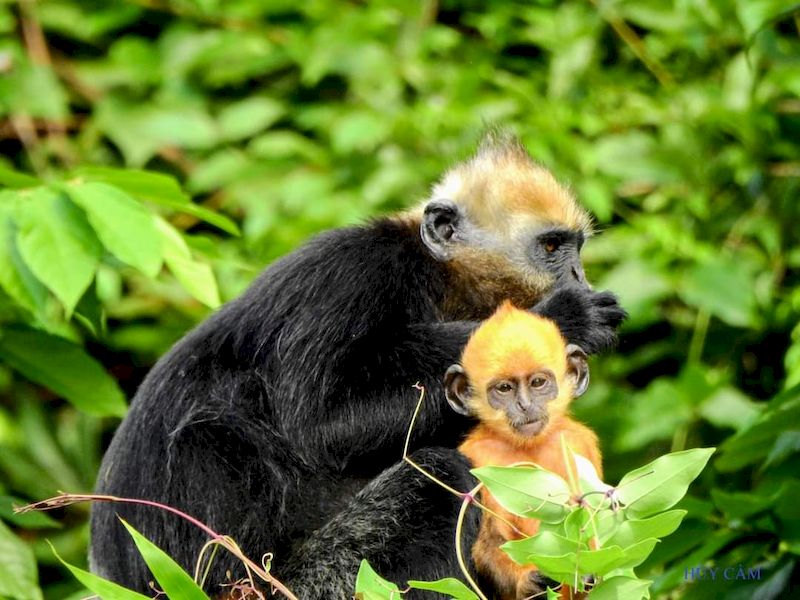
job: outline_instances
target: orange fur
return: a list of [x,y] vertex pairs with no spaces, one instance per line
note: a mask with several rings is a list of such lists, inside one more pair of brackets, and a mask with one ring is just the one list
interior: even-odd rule
[[[477,467],[492,465],[504,466],[520,462],[533,462],[568,479],[561,446],[562,435],[572,451],[588,458],[602,478],[601,455],[597,437],[593,431],[572,419],[567,412],[574,391],[566,376],[566,344],[558,329],[552,322],[504,303],[473,335],[463,352],[461,364],[466,372],[473,392],[471,410],[481,421],[460,446],[460,451]],[[482,493],[482,502],[513,525],[518,531],[502,521],[484,513],[477,541],[474,545],[472,555],[477,569],[491,578],[503,600],[518,600],[526,595],[526,583],[536,567],[517,565],[499,547],[503,542],[523,538],[519,531],[530,537],[538,531],[539,521],[516,516],[503,509],[485,489]],[[504,411],[490,406],[486,398],[486,387],[489,381],[499,378],[524,377],[544,367],[551,369],[558,379],[559,391],[557,398],[548,403],[549,422],[541,432],[531,437],[523,437],[508,424]],[[565,587],[561,597],[568,598],[569,590]]]

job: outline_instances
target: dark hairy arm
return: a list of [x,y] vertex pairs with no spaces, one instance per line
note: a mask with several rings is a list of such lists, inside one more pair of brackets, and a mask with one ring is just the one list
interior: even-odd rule
[[607,350],[613,347],[617,339],[616,331],[627,315],[612,292],[597,292],[583,286],[571,284],[558,287],[532,308],[534,312],[555,322],[568,342],[579,345],[586,353],[592,354]]

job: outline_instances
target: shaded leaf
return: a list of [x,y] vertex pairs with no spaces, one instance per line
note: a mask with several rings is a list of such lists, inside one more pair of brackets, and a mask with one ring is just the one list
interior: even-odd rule
[[0,521],[0,596],[17,600],[42,600],[42,594],[38,584],[37,567],[32,548],[16,536],[4,523]]
[[82,348],[63,339],[37,330],[18,327],[0,330],[0,359],[29,379],[50,389],[87,413],[102,416],[123,416],[126,411],[125,397],[116,382],[95,359],[86,354]]
[[175,561],[162,550],[143,536],[124,520],[120,519],[133,539],[142,557],[161,588],[167,597],[178,600],[208,600],[208,597],[188,573],[183,570]]
[[58,559],[73,575],[79,582],[103,600],[152,600],[148,597],[123,587],[111,581],[102,578],[92,573],[71,565],[62,559],[57,553],[54,547],[50,544],[51,549]]
[[43,512],[35,511],[24,513],[14,513],[14,508],[23,506],[27,504],[24,500],[11,496],[0,496],[0,518],[18,527],[27,529],[62,528],[62,524],[52,518]]

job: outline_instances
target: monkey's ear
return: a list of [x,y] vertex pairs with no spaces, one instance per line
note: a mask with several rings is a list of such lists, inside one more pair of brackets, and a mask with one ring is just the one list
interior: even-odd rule
[[467,416],[471,414],[469,407],[470,392],[468,379],[464,370],[459,364],[453,364],[447,369],[444,379],[445,395],[448,403],[454,411],[462,415]]
[[446,261],[451,258],[452,239],[460,224],[461,217],[459,209],[455,203],[449,200],[433,200],[426,205],[420,229],[421,237],[423,242],[431,253],[437,260]]
[[566,346],[567,362],[567,375],[573,382],[573,397],[578,397],[582,395],[588,387],[590,378],[590,373],[587,360],[587,356],[583,349],[573,343]]

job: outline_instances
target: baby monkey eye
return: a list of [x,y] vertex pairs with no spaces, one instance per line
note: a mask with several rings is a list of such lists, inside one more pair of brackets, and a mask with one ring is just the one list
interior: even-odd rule
[[531,387],[537,389],[544,387],[546,385],[547,381],[546,377],[540,375],[536,375],[532,377],[530,383]]
[[495,385],[495,390],[502,394],[507,394],[513,391],[514,387],[509,381],[503,381]]

